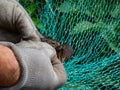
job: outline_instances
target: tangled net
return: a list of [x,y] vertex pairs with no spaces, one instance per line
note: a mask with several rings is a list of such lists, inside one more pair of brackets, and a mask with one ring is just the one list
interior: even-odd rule
[[20,0],[20,1],[32,18],[36,26],[42,35],[47,36],[49,36],[58,41],[62,44],[64,43],[68,44],[73,47],[74,53],[74,58],[64,63],[65,68],[68,76],[68,79],[65,85],[61,88],[58,90],[120,90],[120,1],[118,0]]

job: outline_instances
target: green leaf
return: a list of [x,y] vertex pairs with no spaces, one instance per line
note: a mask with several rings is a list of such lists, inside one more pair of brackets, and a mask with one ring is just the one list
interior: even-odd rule
[[38,19],[33,17],[32,19],[35,25],[39,30],[40,28],[40,20]]
[[102,37],[105,39],[108,44],[112,49],[113,50],[118,53],[120,53],[120,22],[115,28],[110,30],[108,29],[109,30],[103,33],[101,33]]
[[75,25],[70,34],[78,34],[84,32],[88,33],[94,31],[92,30],[97,30],[101,31],[102,30],[107,29],[111,30],[114,29],[114,24],[112,25],[107,24],[101,21],[102,22],[98,22],[94,24],[90,22],[86,21],[81,21],[83,22],[79,22],[76,26]]
[[93,27],[93,24],[87,21],[83,21],[79,23],[73,28],[73,31],[72,29],[71,34],[81,33],[88,30]]
[[116,8],[110,11],[112,12],[110,12],[112,17],[113,17],[117,18],[118,16],[119,14],[120,16],[120,4],[118,5],[113,6]]
[[28,6],[26,9],[27,11],[30,15],[31,16],[34,14],[37,7],[38,6],[34,3],[32,3],[29,5]]
[[[72,11],[73,13],[77,11],[78,11],[78,7],[73,3],[66,1],[65,1],[58,7],[56,8],[61,12],[68,13]],[[79,5],[79,7],[80,7],[80,6]]]

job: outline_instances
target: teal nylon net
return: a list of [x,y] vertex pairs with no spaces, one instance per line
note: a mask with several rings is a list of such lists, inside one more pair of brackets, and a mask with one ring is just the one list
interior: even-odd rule
[[61,44],[65,43],[69,45],[73,48],[74,52],[74,58],[64,63],[65,68],[68,76],[68,79],[65,85],[61,88],[58,90],[120,90],[120,0],[21,0],[20,2],[25,8],[28,12],[33,20],[36,26],[40,32],[43,36],[49,36],[61,43]]

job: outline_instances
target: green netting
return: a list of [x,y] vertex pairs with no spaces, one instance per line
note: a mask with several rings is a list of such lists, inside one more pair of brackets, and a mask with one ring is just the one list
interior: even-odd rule
[[74,51],[74,58],[64,63],[64,65],[68,75],[68,79],[65,85],[61,88],[58,90],[120,90],[120,0],[21,0],[21,2],[26,9],[29,13],[33,20],[36,26],[42,35],[46,36],[50,36],[54,39],[55,39],[61,43],[67,43],[67,44],[71,45]]

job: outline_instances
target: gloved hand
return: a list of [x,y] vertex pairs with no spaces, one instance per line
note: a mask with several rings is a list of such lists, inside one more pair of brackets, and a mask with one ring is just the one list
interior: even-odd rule
[[[52,90],[57,89],[57,88],[62,86],[66,81],[66,73],[62,64],[60,61],[61,60],[58,60],[56,52],[54,48],[48,44],[44,42],[40,42],[40,38],[42,37],[38,32],[29,16],[20,4],[15,0],[0,0],[0,45],[3,45],[11,49],[15,56],[10,57],[18,60],[14,60],[13,61],[10,59],[11,62],[15,62],[14,61],[16,62],[15,66],[18,63],[16,61],[18,61],[20,68],[20,74],[19,80],[14,81],[12,85],[11,83],[12,86],[6,87],[0,87],[0,90]],[[52,65],[51,61],[57,61],[53,64],[55,65]],[[1,80],[0,83],[2,83]]]
[[16,43],[23,41],[27,41],[30,40],[35,41],[39,41],[41,37],[41,36],[38,32],[30,17],[29,16],[22,6],[15,0],[0,0],[0,41],[7,41],[11,42]]

